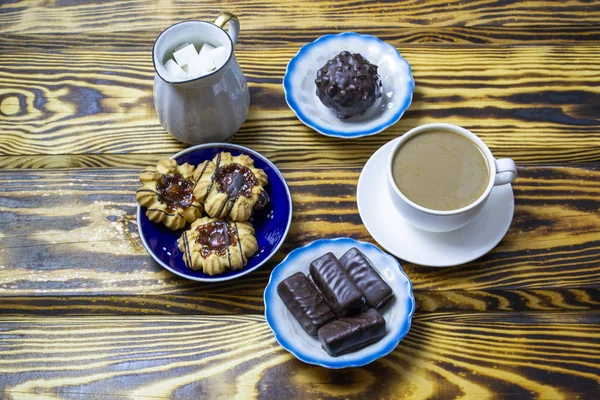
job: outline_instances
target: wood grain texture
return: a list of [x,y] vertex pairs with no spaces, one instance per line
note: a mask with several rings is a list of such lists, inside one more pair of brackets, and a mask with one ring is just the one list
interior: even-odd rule
[[155,153],[151,154],[85,154],[43,155],[0,156],[0,169],[38,169],[93,168],[108,168],[121,167],[141,169],[148,165],[156,164],[158,160],[171,157],[174,153]]
[[[246,49],[285,48],[297,48],[323,35],[352,31],[373,35],[397,47],[405,45],[434,45],[438,46],[459,45],[551,45],[597,44],[600,39],[600,26],[530,26],[522,28],[498,26],[479,26],[415,27],[399,29],[395,26],[373,27],[364,24],[353,27],[315,27],[310,29],[292,28],[283,30],[266,26],[256,30],[249,30],[242,19],[242,29],[236,48]],[[0,47],[9,52],[20,49],[43,51],[68,49],[84,47],[99,50],[125,50],[135,48],[141,49],[149,47],[166,26],[157,29],[145,29],[123,32],[85,32],[75,35],[63,32],[47,32],[42,35],[33,33],[4,33],[0,38]]]
[[131,398],[325,398],[452,398],[535,397],[553,399],[593,399],[600,388],[600,314],[564,312],[540,314],[493,313],[416,315],[409,333],[390,355],[362,368],[337,371],[306,365],[296,360],[278,345],[262,316],[213,316],[127,317],[0,318],[0,370],[4,397],[39,396],[45,398],[84,398],[91,393],[99,397],[124,396]]
[[[409,110],[395,126],[374,137],[350,141],[321,136],[303,125],[286,106],[281,83],[287,62],[296,52],[297,48],[266,49],[258,53],[252,48],[238,48],[237,56],[249,81],[253,103],[248,119],[233,141],[261,152],[276,162],[286,165],[351,164],[361,166],[378,147],[415,126],[431,122],[447,122],[465,126],[483,138],[498,157],[511,157],[520,162],[595,161],[600,160],[600,109],[600,66],[596,61],[600,55],[600,47],[595,45],[515,47],[485,46],[407,46],[400,49],[412,66],[416,84],[413,102]],[[181,150],[184,146],[166,133],[159,124],[152,101],[152,68],[149,41],[145,47],[100,50],[90,47],[24,52],[15,47],[0,56],[0,156],[12,156],[0,159],[1,167],[25,166],[52,167],[84,166],[91,160],[82,155],[107,155],[94,160],[102,166],[131,166],[132,155],[126,160],[113,156],[128,154],[166,154]]]
[[[596,1],[431,0],[399,1],[183,0],[93,0],[0,0],[0,351],[0,399],[62,399],[263,398],[268,399],[491,398],[597,399],[600,392],[600,57],[600,3]],[[521,164],[515,186],[516,215],[507,236],[493,252],[467,265],[441,269],[401,263],[413,282],[417,309],[410,332],[392,354],[363,368],[335,371],[302,364],[278,345],[264,320],[263,292],[272,268],[292,249],[322,237],[348,236],[372,242],[357,212],[355,193],[360,168],[377,148],[416,125],[439,121],[463,125],[482,137],[498,157],[512,157]],[[237,281],[207,285],[183,280],[160,268],[146,253],[137,234],[135,192],[139,170],[185,147],[162,130],[153,107],[151,50],[154,39],[165,27],[185,19],[211,20],[224,9],[238,14],[243,28],[235,52],[249,83],[253,103],[248,120],[232,141],[258,150],[278,164],[291,187],[294,204],[293,225],[285,245],[268,265]],[[345,31],[373,34],[395,46],[410,63],[417,83],[412,106],[396,126],[377,136],[350,141],[322,137],[301,124],[285,104],[281,82],[287,63],[300,47],[322,35]]]
[[[9,313],[85,313],[90,311],[107,314],[166,313],[205,313],[209,314],[262,313],[262,294],[272,268],[288,251],[322,237],[350,236],[360,240],[372,241],[361,222],[356,209],[355,190],[360,170],[356,168],[335,169],[317,168],[300,171],[284,168],[283,172],[293,193],[294,215],[290,233],[282,249],[267,266],[239,280],[219,284],[203,285],[181,279],[164,270],[150,259],[139,240],[135,218],[136,205],[134,195],[139,171],[128,169],[103,169],[40,171],[0,171],[0,297],[9,298],[0,310]],[[515,310],[598,309],[600,281],[600,167],[596,164],[562,167],[531,166],[520,168],[520,176],[514,186],[516,209],[512,226],[504,240],[489,254],[474,262],[462,266],[440,269],[402,263],[413,283],[421,311],[460,310]]]
[[[262,286],[249,286],[240,282],[229,286],[228,290],[218,286],[208,285],[189,288],[175,288],[173,293],[157,293],[137,294],[121,293],[109,295],[88,294],[84,293],[59,295],[42,295],[34,293],[26,296],[13,295],[5,296],[0,294],[0,314],[4,316],[13,315],[75,316],[88,315],[196,315],[200,314],[237,315],[262,315],[264,311],[264,302],[261,292],[269,277],[260,280]],[[479,312],[521,312],[600,311],[600,288],[564,289],[528,289],[436,290],[419,288],[414,290],[417,313],[462,312],[468,311]],[[235,289],[235,294],[228,293]]]
[[215,0],[198,2],[165,0],[159,2],[160,12],[156,12],[156,3],[149,0],[131,0],[124,2],[111,1],[90,3],[83,0],[73,0],[53,2],[31,0],[9,2],[0,9],[0,28],[7,33],[21,32],[32,33],[61,32],[68,26],[71,32],[105,32],[109,25],[112,32],[118,32],[144,29],[162,29],[183,19],[199,19],[214,20],[220,11],[229,11],[239,16],[248,30],[262,30],[266,25],[281,30],[296,28],[307,29],[328,27],[393,26],[397,29],[401,28],[427,26],[439,27],[454,26],[502,26],[509,27],[548,26],[596,26],[600,21],[600,6],[595,2],[570,0],[558,2],[552,1],[518,1],[479,0],[466,2],[458,0],[442,1],[423,0],[406,2],[393,1],[389,2],[354,1],[350,2],[318,1],[299,3],[293,0],[273,0],[229,1],[225,3]]

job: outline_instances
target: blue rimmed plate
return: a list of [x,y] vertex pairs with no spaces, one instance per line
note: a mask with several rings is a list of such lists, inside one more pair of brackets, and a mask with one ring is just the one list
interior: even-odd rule
[[[376,134],[396,123],[410,106],[415,85],[410,66],[394,47],[371,35],[364,35],[352,32],[346,32],[335,35],[326,35],[302,47],[289,63],[283,80],[286,102],[302,123],[324,135],[342,138],[354,138]],[[359,53],[378,67],[378,72],[382,80],[383,96],[362,115],[343,120],[338,119],[332,111],[322,104],[316,94],[315,80],[318,69],[334,56],[344,50]]]
[[206,160],[211,159],[220,152],[227,151],[236,156],[244,153],[252,158],[256,167],[263,169],[267,175],[269,183],[266,188],[270,200],[266,207],[256,212],[251,219],[253,225],[255,229],[259,250],[257,254],[250,258],[248,264],[243,269],[235,271],[227,271],[221,275],[212,276],[186,268],[176,242],[184,230],[172,231],[161,224],[152,223],[145,215],[145,208],[138,206],[137,214],[138,230],[142,241],[148,252],[161,266],[175,274],[191,280],[210,282],[216,282],[234,279],[252,272],[268,261],[278,250],[287,236],[292,218],[292,204],[290,191],[283,176],[276,166],[261,154],[243,146],[225,143],[211,143],[191,147],[172,156],[179,164],[187,163],[197,165]]
[[[377,246],[349,238],[337,238],[335,239],[321,239],[313,242],[308,245],[294,250],[273,270],[264,294],[266,320],[279,344],[300,360],[304,362],[334,369],[363,366],[390,353],[408,332],[415,306],[411,282],[396,259],[380,250]],[[387,331],[383,339],[358,351],[335,357],[330,356],[322,348],[318,338],[308,335],[283,303],[277,292],[277,286],[282,280],[299,271],[308,274],[310,262],[329,251],[339,258],[352,247],[356,247],[367,256],[383,278],[392,287],[395,296],[380,311],[386,321]]]

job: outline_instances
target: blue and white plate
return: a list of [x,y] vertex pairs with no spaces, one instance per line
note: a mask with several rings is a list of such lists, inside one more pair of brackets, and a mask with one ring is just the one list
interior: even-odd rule
[[[308,245],[294,250],[273,270],[264,294],[266,320],[280,345],[300,360],[304,362],[334,369],[363,366],[390,353],[408,332],[415,306],[411,282],[396,259],[380,250],[377,246],[349,238],[337,238],[335,239],[321,239],[313,242]],[[299,271],[308,274],[310,262],[328,252],[332,252],[338,258],[354,246],[366,255],[380,274],[393,290],[395,296],[380,311],[386,321],[387,331],[383,339],[359,350],[336,357],[330,356],[321,346],[319,338],[308,335],[282,301],[277,292],[277,286],[282,280]]]
[[[411,104],[415,84],[409,63],[399,53],[395,47],[380,40],[376,36],[358,34],[353,32],[346,32],[335,35],[326,35],[302,47],[289,63],[283,80],[286,102],[302,123],[324,135],[342,138],[354,138],[376,134],[395,124]],[[330,59],[344,50],[363,55],[370,62],[378,66],[378,72],[382,81],[383,94],[381,98],[361,116],[356,116],[343,120],[338,119],[334,112],[321,103],[316,94],[315,78],[318,70]]]
[[177,241],[184,230],[172,231],[161,224],[151,222],[145,215],[145,208],[138,206],[137,214],[138,228],[141,239],[148,252],[161,266],[175,274],[191,280],[210,282],[216,282],[234,279],[252,272],[268,261],[278,250],[284,241],[290,228],[292,216],[292,204],[290,191],[283,176],[276,166],[261,154],[243,146],[225,143],[212,143],[194,146],[180,152],[171,157],[180,164],[187,163],[197,165],[221,152],[226,151],[235,156],[245,154],[252,158],[256,167],[264,170],[267,175],[269,183],[266,188],[270,200],[265,208],[256,211],[251,220],[255,230],[259,249],[258,253],[249,259],[248,264],[242,269],[234,271],[229,270],[220,275],[212,276],[187,268],[178,248]]

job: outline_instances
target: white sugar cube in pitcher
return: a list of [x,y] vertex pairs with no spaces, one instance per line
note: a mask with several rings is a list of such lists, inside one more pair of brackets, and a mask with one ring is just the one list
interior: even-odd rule
[[176,62],[171,59],[169,59],[164,65],[165,68],[170,75],[172,79],[187,79],[188,75]]
[[210,52],[215,49],[215,47],[207,43],[206,43],[202,45],[200,50],[199,52],[199,56],[203,58],[210,58]]
[[210,55],[217,69],[224,65],[227,61],[229,55],[225,48],[221,46],[216,48],[211,51]]
[[178,50],[173,53],[175,60],[180,67],[182,67],[190,62],[194,58],[198,56],[198,54],[193,44],[189,44],[189,45]]
[[196,54],[196,57],[191,60],[188,64],[189,70],[189,77],[194,78],[199,76],[206,75],[211,72],[215,69],[212,59],[208,58],[203,58]]
[[178,51],[188,46],[190,46],[190,43],[186,42],[178,46],[174,49],[174,52]]

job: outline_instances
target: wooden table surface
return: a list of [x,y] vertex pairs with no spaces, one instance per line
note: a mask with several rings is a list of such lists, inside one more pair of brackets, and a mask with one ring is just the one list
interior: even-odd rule
[[[497,0],[457,1],[207,1],[27,1],[0,1],[0,397],[8,399],[215,398],[333,398],[356,399],[395,398],[501,398],[598,399],[600,394],[600,3],[596,1],[519,1]],[[265,322],[262,294],[272,268],[291,250],[319,238],[347,236],[373,243],[357,212],[355,190],[362,166],[376,149],[415,126],[432,122],[454,123],[476,132],[498,157],[512,157],[519,166],[519,178],[514,184],[515,216],[507,236],[491,253],[467,265],[438,269],[401,262],[414,287],[417,308],[411,330],[392,354],[363,368],[333,371],[301,363],[279,346]],[[264,153],[283,171],[294,197],[293,226],[283,247],[267,266],[237,281],[202,285],[179,278],[159,267],[144,250],[137,232],[135,190],[140,169],[185,148],[160,127],[153,105],[151,47],[160,30],[183,19],[213,20],[221,10],[238,14],[242,27],[235,53],[249,82],[252,104],[248,119],[232,141]],[[287,63],[300,47],[322,35],[345,31],[373,34],[397,47],[411,65],[416,83],[412,106],[395,126],[375,136],[353,141],[323,137],[301,124],[286,105],[281,82]]]

